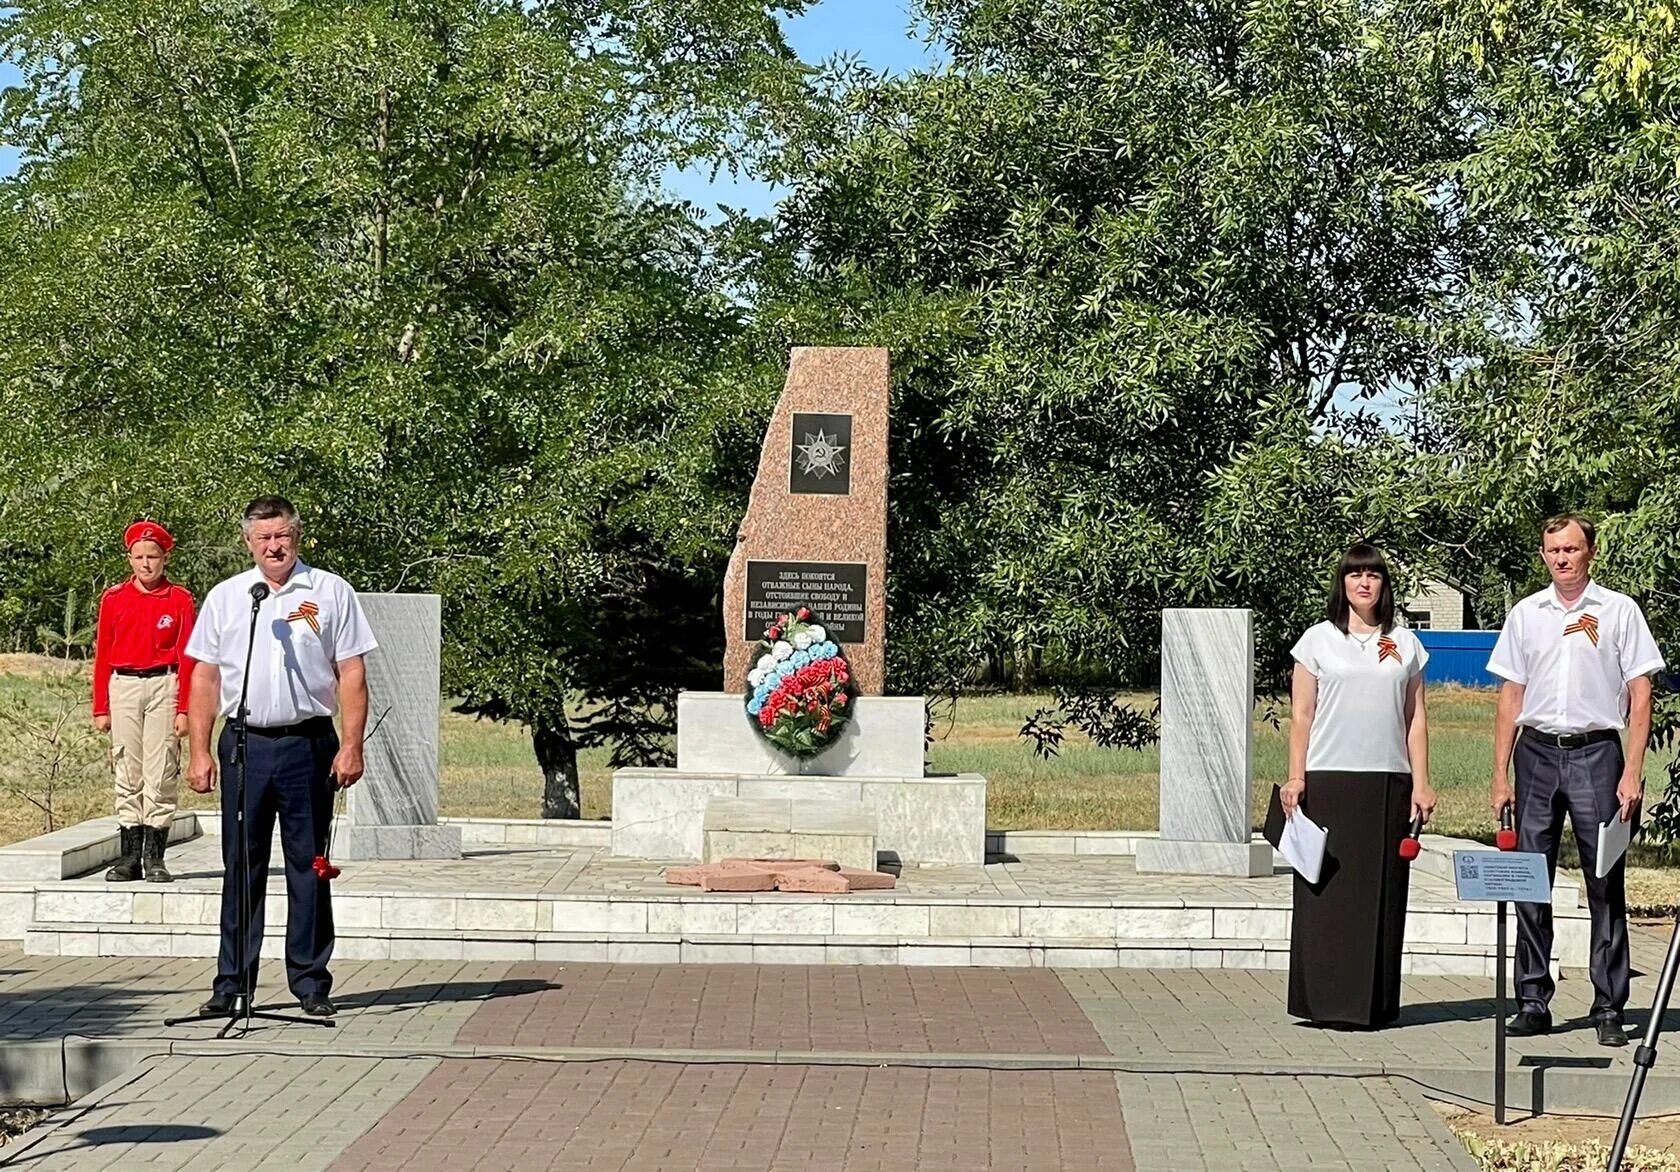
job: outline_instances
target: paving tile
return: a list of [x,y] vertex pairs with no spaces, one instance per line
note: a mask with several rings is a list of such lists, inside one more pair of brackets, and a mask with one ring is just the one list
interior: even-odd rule
[[554,965],[541,962],[511,966],[505,978],[519,990],[486,999],[458,1034],[461,1044],[533,1047],[648,1047],[684,1049],[1103,1054],[1103,1042],[1066,988],[1050,970],[869,966],[687,965]]
[[776,1066],[684,1066],[626,1062],[559,1065],[445,1062],[333,1163],[331,1172],[521,1172],[526,1169],[611,1167],[629,1172],[682,1172],[687,1169],[982,1170],[1132,1172],[1130,1148],[1113,1077],[1092,1072],[1029,1072]]

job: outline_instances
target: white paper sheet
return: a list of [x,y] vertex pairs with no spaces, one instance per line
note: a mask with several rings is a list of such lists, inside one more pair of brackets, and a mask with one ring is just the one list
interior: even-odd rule
[[1309,819],[1303,812],[1297,809],[1293,816],[1286,819],[1277,849],[1287,862],[1309,883],[1316,883],[1320,875],[1328,832]]
[[1619,811],[1611,820],[1599,826],[1597,840],[1596,878],[1604,878],[1625,853],[1630,843],[1634,822],[1631,818],[1625,822],[1621,821]]

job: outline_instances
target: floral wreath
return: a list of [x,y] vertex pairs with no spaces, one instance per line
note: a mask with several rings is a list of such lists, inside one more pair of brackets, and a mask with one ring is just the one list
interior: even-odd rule
[[781,751],[803,759],[819,754],[837,739],[849,718],[856,693],[848,663],[823,626],[813,621],[810,609],[803,607],[784,615],[765,630],[764,639],[755,646],[756,661],[747,677],[746,712],[755,719],[760,735]]

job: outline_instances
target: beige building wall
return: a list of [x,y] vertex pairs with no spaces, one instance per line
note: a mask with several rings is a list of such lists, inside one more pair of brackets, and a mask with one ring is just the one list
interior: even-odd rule
[[1407,616],[1408,625],[1415,629],[1450,630],[1464,630],[1467,601],[1461,592],[1444,582],[1427,580],[1419,592],[1403,600],[1401,604]]

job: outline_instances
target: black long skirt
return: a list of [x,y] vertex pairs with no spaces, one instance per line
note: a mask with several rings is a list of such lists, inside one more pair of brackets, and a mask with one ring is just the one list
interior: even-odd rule
[[1410,864],[1398,856],[1399,843],[1409,830],[1412,781],[1408,773],[1309,771],[1300,808],[1327,832],[1325,861],[1317,883],[1310,884],[1295,874],[1288,1000],[1288,1014],[1315,1022],[1369,1028],[1392,1024],[1399,1015],[1402,959]]

